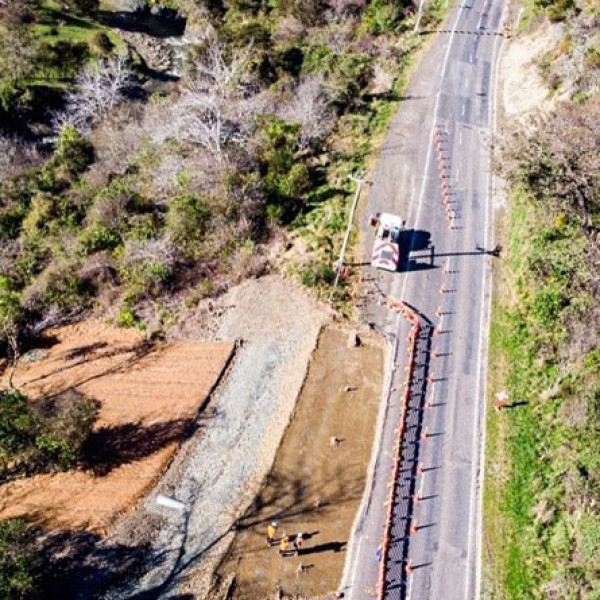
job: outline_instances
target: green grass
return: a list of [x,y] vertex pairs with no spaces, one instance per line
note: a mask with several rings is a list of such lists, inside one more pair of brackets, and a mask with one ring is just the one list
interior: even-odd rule
[[84,42],[89,44],[94,52],[94,36],[100,32],[105,32],[109,37],[115,46],[115,50],[119,53],[123,53],[127,50],[124,41],[117,31],[108,28],[90,18],[78,17],[71,14],[64,13],[58,3],[51,0],[45,0],[42,4],[40,14],[40,22],[32,25],[32,30],[38,39],[42,42],[52,43],[59,40],[64,40],[72,42]]
[[[522,188],[513,192],[508,255],[497,277],[503,282],[493,307],[490,343],[490,397],[500,389],[507,389],[513,401],[524,402],[521,406],[501,412],[489,411],[487,427],[486,479],[484,495],[485,567],[494,599],[521,600],[544,598],[546,589],[554,590],[557,598],[597,599],[599,591],[593,575],[599,564],[589,557],[599,551],[600,517],[590,508],[589,500],[598,488],[598,458],[591,449],[599,446],[597,405],[600,395],[600,371],[595,363],[596,350],[581,357],[573,347],[579,342],[565,334],[565,324],[584,323],[589,305],[587,244],[578,223],[565,224],[564,217],[537,203]],[[574,410],[584,413],[576,423],[565,416]]]

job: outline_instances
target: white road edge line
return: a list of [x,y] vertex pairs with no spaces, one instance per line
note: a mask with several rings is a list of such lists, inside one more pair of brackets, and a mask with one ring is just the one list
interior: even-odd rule
[[[483,485],[485,469],[485,455],[487,400],[487,361],[488,351],[487,344],[483,345],[484,339],[488,334],[481,325],[485,322],[486,314],[489,320],[492,292],[492,271],[486,276],[486,266],[490,261],[490,257],[485,257],[482,268],[483,274],[483,281],[481,299],[478,369],[478,379],[476,389],[476,407],[474,419],[474,431],[477,431],[477,423],[484,424],[481,428],[481,441],[476,434],[473,439],[473,456],[478,456],[478,461],[473,465],[472,472],[470,513],[469,518],[469,530],[466,565],[468,570],[471,559],[473,539],[475,534],[475,542],[479,556],[475,564],[475,581],[472,599],[479,600],[481,593],[481,578],[482,568],[481,561],[482,527],[481,519],[483,503]],[[487,248],[488,240],[488,234],[491,228],[493,236],[493,210],[489,211],[493,198],[493,190],[491,168],[491,151],[488,156],[488,194],[487,198],[483,248]],[[491,135],[495,134],[496,126],[496,114],[497,88],[489,107],[489,119]],[[499,44],[498,37],[494,47],[493,61],[494,65],[494,86],[498,84]],[[470,600],[470,578],[467,570],[467,576],[465,580],[465,600]],[[507,6],[504,3],[500,21],[501,23]],[[479,493],[476,493],[477,487],[478,472],[480,481]],[[489,293],[486,301],[485,292],[489,287]],[[477,499],[477,512],[475,515],[475,499]],[[482,407],[481,416],[478,407]]]

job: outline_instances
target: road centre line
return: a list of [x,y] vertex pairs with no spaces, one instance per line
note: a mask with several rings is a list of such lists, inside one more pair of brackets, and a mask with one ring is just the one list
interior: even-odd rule
[[[440,74],[439,89],[437,93],[433,111],[433,116],[430,128],[428,148],[425,162],[420,194],[417,206],[417,212],[415,220],[415,227],[418,226],[422,209],[426,183],[433,146],[434,128],[436,122],[442,86],[446,71],[451,47],[453,42],[458,22],[464,8],[464,4],[461,4],[458,11],[454,22],[452,28],[441,69]],[[401,301],[404,299],[408,277],[405,275],[400,297]],[[413,227],[413,234],[409,246],[409,253],[413,250],[415,236]]]

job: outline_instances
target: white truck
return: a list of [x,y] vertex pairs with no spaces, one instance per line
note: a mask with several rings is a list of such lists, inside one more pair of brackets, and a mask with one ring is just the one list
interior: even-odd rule
[[404,230],[404,220],[399,216],[387,213],[377,213],[371,216],[370,221],[371,226],[376,229],[376,233],[371,260],[371,265],[377,268],[395,272],[398,268],[400,257],[400,238],[402,230]]

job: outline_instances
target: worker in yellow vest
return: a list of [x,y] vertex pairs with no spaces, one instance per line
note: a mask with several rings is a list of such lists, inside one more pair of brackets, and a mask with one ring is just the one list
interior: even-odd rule
[[284,534],[280,544],[279,555],[282,557],[288,556],[290,552],[291,547],[290,538],[289,536]]
[[278,522],[274,521],[269,524],[269,525],[267,529],[267,544],[269,547],[273,545],[275,543],[275,539],[277,534],[278,526]]

